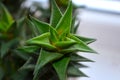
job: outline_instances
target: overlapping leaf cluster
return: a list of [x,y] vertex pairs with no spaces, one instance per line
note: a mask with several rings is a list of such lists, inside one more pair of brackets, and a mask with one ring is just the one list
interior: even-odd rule
[[[10,56],[13,49],[14,48],[16,47],[15,44],[18,43],[18,39],[14,37],[17,35],[15,34],[14,33],[11,27],[16,24],[14,22],[14,21],[12,17],[5,7],[0,2],[0,80],[3,80],[3,78],[6,79],[6,78],[10,79],[10,77],[14,71],[17,69],[15,68],[14,68],[11,66],[17,64],[12,62],[13,59],[8,58],[11,56],[8,57],[9,54]],[[10,69],[10,71],[6,71],[8,70]]]
[[[9,12],[4,5],[0,2],[0,80],[19,80],[24,80],[27,74],[28,74],[27,71],[20,71],[19,73],[18,69],[23,65],[25,61],[23,61],[27,58],[21,59],[25,56],[20,54],[16,51],[16,49],[19,45],[20,47],[20,41],[22,41],[21,36],[22,36],[21,33],[21,27],[23,20],[21,20],[15,21]],[[18,78],[18,77],[22,77],[19,79]]]
[[[57,77],[61,80],[66,80],[68,75],[69,78],[70,76],[75,77],[87,77],[84,73],[79,70],[79,68],[83,67],[87,67],[79,62],[92,62],[92,61],[77,54],[76,52],[80,51],[81,52],[86,52],[95,53],[95,51],[91,49],[91,48],[87,46],[88,44],[95,41],[94,39],[82,37],[72,33],[71,27],[75,27],[73,26],[74,22],[72,16],[72,4],[71,0],[64,14],[62,14],[55,2],[54,0],[51,0],[52,8],[52,10],[50,24],[43,22],[40,21],[30,16],[29,19],[29,23],[33,23],[34,26],[33,27],[35,26],[38,34],[40,34],[35,37],[31,39],[30,39],[26,42],[27,46],[25,46],[20,50],[30,53],[35,53],[35,51],[40,49],[39,54],[36,54],[39,56],[36,63],[34,71],[34,76],[33,80],[39,80],[40,76],[45,75],[43,76],[47,75],[47,68],[48,69],[53,69],[54,75],[49,78],[52,78],[48,80],[58,80],[54,77],[59,76]],[[27,64],[22,67],[24,67],[29,64],[25,63]],[[52,73],[48,72],[50,76],[50,74]],[[44,78],[41,79],[44,80]],[[29,59],[28,62],[30,61]],[[45,72],[46,74],[44,74]]]

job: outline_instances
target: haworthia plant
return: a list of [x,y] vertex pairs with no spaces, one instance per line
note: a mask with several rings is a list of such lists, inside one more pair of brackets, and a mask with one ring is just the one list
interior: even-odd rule
[[[50,24],[43,22],[40,21],[31,16],[28,17],[28,24],[30,21],[30,25],[31,23],[35,24],[32,26],[38,31],[39,35],[30,39],[26,41],[26,46],[19,49],[20,50],[28,53],[37,55],[37,61],[35,65],[33,74],[34,76],[33,80],[67,80],[68,77],[88,77],[83,72],[79,70],[79,68],[88,67],[79,62],[93,62],[92,60],[88,59],[77,54],[78,51],[83,52],[97,53],[95,51],[88,46],[88,44],[93,42],[96,40],[94,39],[88,38],[80,36],[74,33],[77,30],[70,30],[72,29],[76,29],[76,27],[74,28],[74,25],[72,15],[72,1],[69,1],[68,7],[67,8],[63,15],[59,8],[56,4],[55,0],[51,0],[52,10],[50,22]],[[32,64],[28,64],[30,63],[23,65],[24,66],[20,69],[27,67]],[[34,59],[36,57],[30,57]],[[71,28],[72,26],[73,28]]]

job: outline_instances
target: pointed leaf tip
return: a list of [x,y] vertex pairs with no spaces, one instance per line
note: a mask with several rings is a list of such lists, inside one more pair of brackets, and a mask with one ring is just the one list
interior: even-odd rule
[[33,45],[40,45],[38,46],[48,50],[56,50],[56,47],[50,44],[49,41],[49,35],[51,34],[47,33],[45,33],[41,35],[33,38],[25,42],[28,44]]
[[68,67],[68,76],[73,77],[89,77],[81,71],[73,65],[72,65]]
[[38,80],[39,76],[39,74],[41,71],[42,67],[43,67],[50,62],[51,62],[62,57],[64,55],[57,53],[49,52],[42,49],[40,53],[39,57],[37,61],[37,63],[35,67],[34,74],[34,79],[32,80]]
[[29,53],[33,53],[40,48],[38,47],[40,46],[24,46],[17,49],[23,52]]
[[48,24],[44,22],[42,22],[35,18],[31,16],[29,16],[30,20],[32,20],[32,21],[35,26],[37,30],[38,28],[39,33],[41,34],[45,33],[49,31],[49,24]]
[[73,39],[78,43],[73,47],[78,51],[86,52],[93,53],[98,53],[92,49],[85,43],[81,40],[72,34],[71,35],[70,33],[69,38]]
[[64,14],[61,18],[56,27],[56,29],[58,33],[58,34],[62,36],[61,34],[69,34],[70,32],[72,20],[72,2],[70,2]]
[[84,57],[74,53],[70,56],[71,60],[71,61],[76,62],[94,62],[94,61]]
[[13,17],[12,16],[5,6],[1,3],[0,4],[1,13],[0,16],[0,30],[5,32],[11,27],[13,26],[11,26],[14,22]]
[[49,0],[51,1],[52,9],[51,13],[52,11],[51,16],[50,22],[51,26],[53,26],[55,28],[59,21],[62,16],[62,14],[60,10],[55,1],[56,0]]
[[70,58],[66,57],[67,58],[64,58],[54,63],[53,66],[55,69],[58,75],[60,80],[66,80],[67,78],[67,74],[66,76],[67,71],[68,63],[69,65]]
[[49,39],[52,44],[54,45],[54,43],[58,41],[58,35],[56,31],[53,27],[50,26],[50,39]]
[[75,36],[84,42],[84,43],[89,44],[96,41],[96,39],[84,37],[83,36],[73,35]]

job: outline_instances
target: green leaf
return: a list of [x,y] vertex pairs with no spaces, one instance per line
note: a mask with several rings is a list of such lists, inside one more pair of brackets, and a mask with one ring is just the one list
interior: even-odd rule
[[34,74],[34,79],[32,80],[38,80],[40,71],[41,71],[42,67],[43,67],[47,64],[53,61],[62,57],[63,55],[59,53],[52,52],[44,51],[46,50],[41,50],[39,57],[37,61],[37,63],[35,67]]
[[7,9],[6,9],[4,5],[0,3],[0,4],[2,8],[3,14],[5,16],[2,16],[3,21],[6,21],[6,23],[12,23],[13,21],[13,19],[11,15]]
[[57,3],[58,4],[63,7],[67,6],[70,0],[55,0]]
[[[23,26],[25,21],[25,17],[23,17],[17,20],[16,21],[18,27],[21,28],[21,26]],[[26,21],[27,21],[27,20],[26,19]]]
[[49,39],[51,44],[55,45],[53,44],[58,41],[58,35],[55,29],[51,27],[50,28],[50,39]]
[[28,60],[31,55],[28,54],[28,53],[20,51],[21,50],[14,50],[14,54],[17,56],[18,56],[24,60],[26,60],[24,61]]
[[[15,71],[17,72],[13,75],[12,76],[12,80],[27,80],[24,78],[26,78],[28,74],[28,71],[24,70],[20,71]],[[27,78],[27,79],[28,79],[29,78]]]
[[74,41],[59,41],[61,42],[57,42],[56,41],[55,46],[61,49],[68,48],[77,43]]
[[59,35],[65,37],[61,34],[64,34],[65,35],[70,33],[71,26],[72,18],[72,3],[71,1],[66,11],[58,23],[56,27],[56,29]]
[[16,21],[14,21],[10,26],[10,27],[7,32],[6,35],[7,35],[9,39],[16,38],[18,38],[19,34],[20,35],[19,31],[21,30],[19,29],[18,28]]
[[86,75],[73,65],[72,65],[68,67],[68,76],[71,77],[89,77]]
[[55,28],[59,21],[62,16],[62,14],[60,10],[57,5],[56,6],[55,0],[49,0],[51,1],[52,9],[51,13],[52,12],[51,14],[51,18],[50,22],[51,26],[53,26]]
[[48,50],[55,50],[57,48],[55,47],[54,46],[50,44],[49,39],[49,35],[51,34],[47,33],[45,33],[41,35],[33,38],[27,41],[27,42],[25,43],[30,44],[34,45],[32,44],[37,45]]
[[72,46],[68,48],[64,49],[59,52],[64,53],[68,53],[79,52],[77,51],[83,52],[96,53],[96,52],[87,46],[81,43],[82,44],[78,43],[80,44],[77,43]]
[[4,72],[2,68],[0,66],[0,80],[3,80],[4,74]]
[[72,47],[68,49],[69,51],[71,48],[71,52],[72,50],[75,51],[73,50],[84,52],[97,53],[97,52],[92,49],[88,46],[87,47],[87,43],[86,45],[83,41],[71,34],[70,33],[69,38],[70,38],[76,41],[78,43],[76,44]]
[[92,43],[93,42],[97,40],[95,39],[89,38],[81,36],[75,35],[75,36],[85,43],[88,44]]
[[37,26],[33,24],[33,21],[32,21],[27,18],[26,17],[26,22],[28,27],[30,27],[30,29],[33,33],[33,35],[37,36],[41,33],[40,32]]
[[39,47],[37,46],[24,46],[22,47],[17,49],[23,52],[30,53],[34,53],[35,51],[39,49]]
[[34,64],[27,64],[29,65],[24,65],[19,69],[22,70],[34,70],[35,66]]
[[76,33],[80,24],[80,20],[74,27],[74,32],[72,33]]
[[[75,14],[74,15],[74,16],[72,20],[71,31],[71,33],[75,34],[77,31],[80,24],[80,20],[78,19],[77,18],[78,13],[77,13]],[[76,22],[77,20],[77,24]],[[75,6],[74,5],[74,7],[75,7]]]
[[77,54],[73,53],[74,54],[70,55],[70,60],[76,62],[95,62],[91,60],[81,56]]
[[5,31],[7,31],[8,30],[10,26],[14,21],[11,15],[7,9],[6,9],[4,5],[0,3],[0,8],[1,6],[2,12],[0,22],[0,30]]
[[5,28],[7,28],[7,25],[4,23],[6,22],[0,21],[0,31],[5,31]]
[[60,80],[66,80],[67,78],[67,74],[66,76],[67,71],[68,63],[69,65],[70,58],[66,57],[62,59],[58,61],[57,60],[54,64],[53,62],[53,67],[54,67],[58,75]]
[[71,33],[74,33],[74,27],[76,20],[76,15],[75,15],[72,20],[71,29]]
[[49,31],[49,27],[50,25],[44,22],[39,21],[39,20],[34,18],[34,17],[31,16],[29,17],[30,19],[34,24],[39,31],[40,35],[41,34],[45,33]]
[[13,44],[16,44],[18,41],[17,37],[16,39],[14,39],[10,41],[7,43],[2,43],[1,46],[0,54],[1,52],[0,57],[2,58],[6,55],[7,55],[8,52],[11,47],[15,45]]
[[0,57],[2,58],[6,55],[9,49],[10,45],[6,44],[7,43],[2,43],[1,45],[0,54],[1,52]]
[[81,63],[76,62],[72,61],[74,62],[71,61],[70,65],[69,63],[70,66],[73,65],[77,68],[87,68],[89,67]]
[[21,68],[17,71],[28,70],[34,70],[35,66],[36,65],[32,64],[31,63],[33,59],[30,57],[25,63],[22,67],[19,67]]

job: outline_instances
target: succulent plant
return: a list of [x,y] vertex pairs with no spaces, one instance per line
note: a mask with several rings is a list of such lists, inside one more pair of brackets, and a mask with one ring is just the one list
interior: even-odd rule
[[[51,15],[50,24],[41,21],[31,16],[27,16],[29,17],[25,19],[24,17],[18,20],[14,20],[10,13],[9,12],[1,2],[0,3],[0,80],[32,80],[33,77],[33,80],[66,80],[68,76],[69,77],[88,77],[84,73],[79,70],[79,68],[88,67],[80,62],[93,62],[93,61],[82,56],[77,53],[78,52],[85,52],[96,53],[95,51],[88,46],[88,44],[93,42],[96,40],[94,39],[88,38],[80,36],[76,34],[75,34],[79,25],[79,22],[75,25],[76,17],[73,18],[72,9],[73,5],[71,1],[69,3],[67,8],[65,12],[61,11],[57,5],[55,0],[50,0],[51,4]],[[25,42],[25,46],[19,47],[24,44],[24,42]],[[28,39],[26,42],[23,40],[25,40]],[[65,0],[65,5],[67,5]],[[28,29],[28,25],[29,27],[31,29]],[[3,0],[1,1],[3,1],[7,1]],[[28,22],[27,23],[27,24],[24,23]]]
[[[37,34],[36,36],[27,40],[25,46],[24,46],[21,48],[18,49],[22,51],[22,52],[26,52],[31,55],[32,55],[28,61],[21,67],[21,71],[23,69],[30,69],[30,68],[35,71],[33,73],[34,77],[33,80],[67,80],[67,77],[88,77],[83,72],[78,69],[82,67],[87,67],[81,63],[79,62],[94,62],[91,60],[86,58],[79,55],[78,54],[77,52],[83,52],[96,53],[95,51],[88,46],[88,44],[93,42],[96,40],[94,39],[88,38],[80,36],[76,34],[74,34],[76,30],[76,27],[75,28],[74,23],[75,19],[72,18],[72,2],[70,1],[66,10],[63,15],[54,0],[51,0],[52,10],[50,22],[50,24],[43,22],[42,22],[35,18],[31,16],[28,17],[28,23],[32,25],[31,27],[35,27],[34,32],[38,33]],[[31,61],[33,62],[34,60],[34,63],[31,63]],[[71,29],[75,29],[75,30],[71,30]]]

